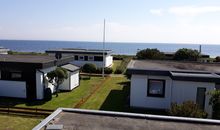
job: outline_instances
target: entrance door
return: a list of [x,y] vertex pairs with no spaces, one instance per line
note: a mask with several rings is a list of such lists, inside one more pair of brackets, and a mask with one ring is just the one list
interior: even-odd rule
[[205,96],[206,88],[202,88],[200,87],[198,88],[197,89],[197,93],[196,102],[199,106],[200,108],[204,110],[205,104]]

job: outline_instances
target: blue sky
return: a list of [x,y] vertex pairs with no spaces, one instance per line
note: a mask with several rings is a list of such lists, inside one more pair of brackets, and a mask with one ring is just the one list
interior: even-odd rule
[[151,42],[174,43],[220,44],[220,0],[160,0],[0,0],[0,39],[16,39],[39,40],[56,40],[79,41],[102,41],[102,35],[103,19],[106,18],[106,40],[110,42]]

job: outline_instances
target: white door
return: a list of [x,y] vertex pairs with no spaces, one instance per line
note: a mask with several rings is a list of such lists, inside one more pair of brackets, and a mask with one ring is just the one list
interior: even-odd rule
[[12,81],[4,80],[0,80],[0,96],[9,97],[22,98],[26,98],[26,82],[22,81]]

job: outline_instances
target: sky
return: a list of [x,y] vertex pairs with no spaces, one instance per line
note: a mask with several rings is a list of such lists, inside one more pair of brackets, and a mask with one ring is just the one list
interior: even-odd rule
[[213,44],[220,44],[220,0],[0,0],[0,39],[34,40],[51,40],[74,41],[102,41],[103,29],[103,20],[106,19],[106,42],[129,42],[164,43],[178,43]]

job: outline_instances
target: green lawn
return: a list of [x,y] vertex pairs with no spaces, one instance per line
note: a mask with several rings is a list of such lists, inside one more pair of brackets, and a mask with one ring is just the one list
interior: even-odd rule
[[113,73],[115,71],[117,66],[121,66],[120,65],[122,61],[123,60],[114,60],[113,63],[113,68],[112,66],[113,70]]
[[0,98],[0,104],[14,106],[24,107],[28,107],[50,109],[55,109],[59,107],[74,107],[82,98],[87,96],[92,92],[95,87],[95,85],[99,84],[103,79],[100,77],[91,77],[91,79],[89,80],[81,80],[80,82],[80,86],[73,90],[69,92],[61,92],[58,97],[53,96],[52,100],[47,102],[41,101],[36,101],[28,103],[23,100],[6,98]]
[[92,96],[88,99],[86,103],[81,106],[81,108],[88,109],[104,110],[113,111],[127,111],[126,109],[129,92],[128,80],[124,77],[110,77],[110,79]]
[[42,118],[38,118],[34,117],[35,118],[23,116],[6,115],[1,115],[0,113],[0,130],[30,130],[35,126],[41,122]]

